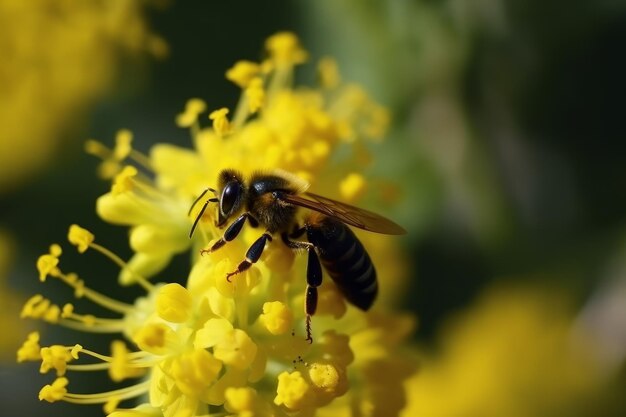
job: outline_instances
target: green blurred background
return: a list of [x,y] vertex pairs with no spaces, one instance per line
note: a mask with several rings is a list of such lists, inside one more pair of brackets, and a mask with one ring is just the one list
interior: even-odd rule
[[[414,341],[424,364],[424,385],[410,388],[423,402],[411,409],[424,416],[626,416],[624,361],[626,349],[626,153],[624,129],[626,1],[407,0],[381,1],[333,0],[305,1],[215,2],[197,1],[138,3],[137,15],[169,45],[169,57],[158,61],[130,48],[112,47],[112,74],[102,89],[75,103],[50,138],[56,145],[48,158],[23,176],[5,172],[0,197],[0,227],[6,237],[6,291],[11,300],[24,300],[40,290],[34,263],[50,243],[63,240],[71,222],[88,227],[106,245],[126,257],[130,256],[125,229],[108,225],[96,218],[94,200],[109,189],[109,184],[96,178],[97,159],[83,153],[83,140],[92,136],[110,145],[118,128],[129,128],[135,133],[135,147],[145,152],[157,141],[189,146],[188,132],[174,126],[174,118],[189,97],[202,97],[210,108],[235,105],[239,90],[224,79],[224,71],[239,59],[261,59],[263,39],[280,29],[297,32],[314,59],[329,54],[337,59],[344,79],[359,82],[394,115],[387,141],[376,147],[375,174],[399,183],[403,197],[392,207],[379,208],[411,231],[403,242],[412,266],[406,295],[397,305],[418,315],[420,324]],[[2,415],[85,415],[86,407],[37,403],[36,394],[49,378],[35,374],[36,365],[13,366],[14,352],[7,348],[0,373]],[[89,277],[91,286],[130,301],[139,293],[117,288],[105,269],[102,277]],[[584,360],[558,361],[577,337],[585,340]],[[41,113],[54,111],[35,101],[25,123],[37,125]],[[0,142],[8,144],[29,140],[12,131],[0,130]],[[168,270],[170,275],[184,277],[187,259],[180,258]],[[85,269],[89,260],[70,254],[67,263]],[[485,389],[471,394],[472,402],[457,399],[474,384]],[[32,4],[47,10],[42,16],[57,16],[46,1]],[[83,382],[84,392],[104,382],[89,379]],[[93,69],[87,65],[75,75],[90,78]],[[67,341],[70,333],[54,332],[49,337]],[[299,72],[305,82],[313,79],[311,68]],[[485,363],[469,370],[459,369],[474,361]],[[458,409],[444,405],[445,401],[460,404]],[[35,327],[24,323],[18,333]],[[0,96],[4,107],[12,104]],[[46,294],[57,289],[47,285]]]

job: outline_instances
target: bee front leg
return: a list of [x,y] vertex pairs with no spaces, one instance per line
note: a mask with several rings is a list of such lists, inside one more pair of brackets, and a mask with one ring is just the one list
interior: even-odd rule
[[294,241],[290,240],[286,234],[282,234],[281,236],[284,243],[293,250],[307,250],[308,254],[307,271],[307,285],[305,299],[306,327],[307,338],[306,339],[309,343],[313,342],[311,327],[311,318],[316,312],[318,301],[318,292],[317,287],[321,286],[323,276],[320,261],[313,244],[308,242]]
[[242,229],[245,223],[246,219],[251,218],[250,214],[246,212],[237,218],[226,230],[221,238],[212,245],[209,249],[204,249],[200,251],[201,255],[213,252],[217,250],[229,242],[236,238]]
[[231,282],[231,277],[245,271],[250,268],[253,264],[257,262],[262,254],[266,244],[268,241],[272,241],[271,235],[267,232],[266,232],[254,242],[247,251],[245,259],[239,264],[236,270],[232,272],[227,274],[226,278],[228,282]]

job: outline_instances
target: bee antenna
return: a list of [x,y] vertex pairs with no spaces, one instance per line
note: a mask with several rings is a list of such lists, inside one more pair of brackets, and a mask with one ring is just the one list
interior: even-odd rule
[[[204,204],[198,215],[195,219],[189,234],[189,238],[191,238],[200,219],[203,215],[209,203],[214,202],[219,202],[219,199],[215,198],[209,198]],[[211,191],[215,196],[216,190],[212,188],[207,188],[197,197],[191,206],[187,214],[189,216],[196,205],[208,191]]]
[[197,204],[208,191],[213,191],[214,193],[214,190],[210,188],[207,188],[196,198],[190,207],[187,214],[188,217],[191,213],[196,204]]

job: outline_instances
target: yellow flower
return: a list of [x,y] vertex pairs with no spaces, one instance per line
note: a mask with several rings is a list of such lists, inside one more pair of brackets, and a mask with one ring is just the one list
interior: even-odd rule
[[3,52],[3,62],[0,74],[0,85],[4,86],[0,99],[0,192],[23,181],[47,163],[58,149],[62,138],[72,136],[64,134],[99,98],[110,93],[120,72],[121,56],[137,58],[150,55],[163,56],[166,52],[166,43],[151,32],[143,16],[147,2],[113,2],[37,0],[33,1],[4,1],[0,3],[2,22],[0,26],[0,48]]
[[[264,256],[250,269],[227,280],[225,275],[235,269],[260,231],[249,227],[221,249],[200,258],[198,249],[206,247],[223,233],[216,226],[214,205],[201,216],[194,239],[189,241],[189,230],[201,207],[186,213],[194,198],[215,180],[223,168],[236,168],[247,174],[259,169],[282,169],[314,183],[316,191],[339,199],[342,192],[355,201],[365,189],[357,152],[351,152],[354,143],[366,136],[361,124],[350,126],[351,137],[341,135],[355,110],[336,107],[346,100],[339,84],[331,98],[317,90],[296,88],[291,85],[293,66],[305,60],[306,54],[293,34],[281,33],[266,42],[271,64],[237,64],[227,76],[242,88],[241,99],[230,121],[225,108],[211,113],[212,127],[201,126],[198,116],[206,107],[191,101],[176,123],[191,130],[194,146],[192,150],[157,144],[147,157],[131,150],[122,162],[141,164],[148,174],[121,168],[113,182],[126,184],[120,192],[111,191],[98,199],[97,212],[108,222],[131,226],[131,247],[137,252],[128,263],[96,242],[92,233],[73,225],[68,237],[83,253],[87,248],[105,256],[120,267],[121,284],[140,284],[147,293],[130,306],[87,288],[77,274],[63,272],[58,261],[44,273],[73,287],[76,294],[112,311],[116,319],[76,313],[70,303],[61,309],[39,295],[25,305],[25,317],[41,318],[55,311],[54,323],[83,331],[120,333],[130,344],[115,340],[110,356],[91,351],[88,346],[53,346],[41,348],[41,358],[31,352],[36,340],[27,341],[21,351],[23,360],[43,360],[46,369],[55,369],[62,378],[42,390],[41,399],[82,403],[102,403],[111,417],[162,415],[172,417],[220,414],[244,416],[298,416],[350,414],[352,409],[364,416],[384,415],[385,410],[399,411],[405,404],[403,383],[416,367],[400,347],[412,329],[414,320],[386,312],[381,304],[380,311],[365,313],[348,305],[333,281],[327,278],[319,290],[319,307],[312,323],[313,344],[306,342],[307,317],[303,309],[306,259],[278,242],[268,245]],[[115,391],[83,395],[71,393],[71,373],[105,368],[114,382],[145,375],[144,379],[127,383]],[[176,283],[152,284],[145,279],[164,268],[173,254],[187,250],[194,244],[193,263],[184,286]],[[130,410],[117,408],[120,401],[145,395],[147,403]],[[338,163],[331,162],[332,153],[345,146]],[[386,274],[385,262],[376,265],[381,277]],[[373,106],[363,94],[359,106]]]
[[542,287],[510,285],[491,288],[467,311],[454,318],[443,330],[438,345],[443,347],[437,355],[426,355],[421,365],[421,371],[408,382],[410,403],[402,415],[408,417],[423,415],[438,417],[458,417],[481,416],[488,417],[511,416],[528,417],[577,415],[582,406],[595,408],[597,396],[605,386],[607,380],[593,346],[581,344],[574,336],[572,324],[574,316],[563,293]]
[[[141,174],[134,166],[128,165],[117,169],[110,192],[100,197],[96,203],[97,214],[110,223],[131,226],[130,244],[135,254],[128,264],[128,268],[122,269],[119,278],[120,282],[125,285],[133,283],[135,279],[132,271],[149,278],[157,273],[167,265],[174,254],[187,250],[191,244],[185,231],[189,219],[184,215],[188,207],[188,202],[175,193],[164,193],[164,189],[171,191],[172,187],[165,179],[156,184],[149,178]],[[188,159],[196,159],[188,152],[164,146],[153,150],[152,159],[135,150],[131,151],[129,160],[150,170],[161,166],[184,173],[186,168],[194,168],[193,161],[190,165]],[[172,165],[172,159],[176,159],[176,163],[184,164],[179,166]]]

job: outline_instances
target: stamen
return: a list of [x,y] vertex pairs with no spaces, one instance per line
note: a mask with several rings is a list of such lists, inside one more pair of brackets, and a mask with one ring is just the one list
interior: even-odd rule
[[111,149],[110,149],[100,142],[94,139],[90,139],[85,142],[84,147],[85,152],[89,154],[97,157],[103,160],[107,160],[111,157],[112,153]]
[[99,333],[117,333],[122,332],[125,328],[126,323],[124,320],[110,319],[103,319],[88,315],[82,316],[77,315],[76,318],[72,317],[71,319],[61,319],[57,323],[65,327],[84,332]]
[[214,111],[209,115],[209,119],[213,121],[213,128],[216,134],[221,137],[232,132],[232,127],[227,117],[229,110],[226,108],[221,108]]
[[72,274],[68,274],[68,275],[61,273],[59,279],[77,291],[76,297],[79,298],[83,296],[95,303],[112,311],[123,314],[131,313],[133,310],[133,306],[116,300],[88,288],[84,286],[84,281],[77,279],[76,275]]
[[139,172],[134,180],[134,184],[137,188],[145,193],[146,197],[150,198],[154,200],[167,202],[171,200],[168,196],[151,185],[152,181],[145,175]]
[[152,164],[150,160],[147,156],[140,152],[133,149],[132,149],[129,155],[129,158],[136,162],[143,167],[149,170],[150,171],[154,171]]
[[67,370],[76,371],[91,371],[106,370],[110,367],[110,363],[97,363],[93,364],[87,364],[71,365],[67,365]]
[[80,394],[66,393],[62,399],[64,401],[77,404],[93,404],[106,403],[113,396],[117,397],[120,401],[133,398],[138,397],[148,392],[151,380],[147,380],[138,384],[133,385],[121,389],[92,394]]
[[[114,360],[111,356],[103,355],[93,351],[84,348],[79,352],[82,354],[88,355],[101,360],[105,362],[111,362]],[[136,352],[132,352],[127,355],[133,360],[140,359],[148,357],[153,355],[143,351],[138,351]]]
[[138,284],[142,286],[145,290],[149,292],[154,289],[154,285],[149,282],[143,277],[128,267],[127,263],[118,256],[111,251],[98,244],[94,243],[90,243],[89,247],[99,252],[119,266],[123,270],[131,271],[130,272],[136,279]]
[[244,125],[247,119],[250,114],[250,110],[249,99],[245,89],[242,91],[235,110],[232,123],[233,129],[237,130],[241,129]]

